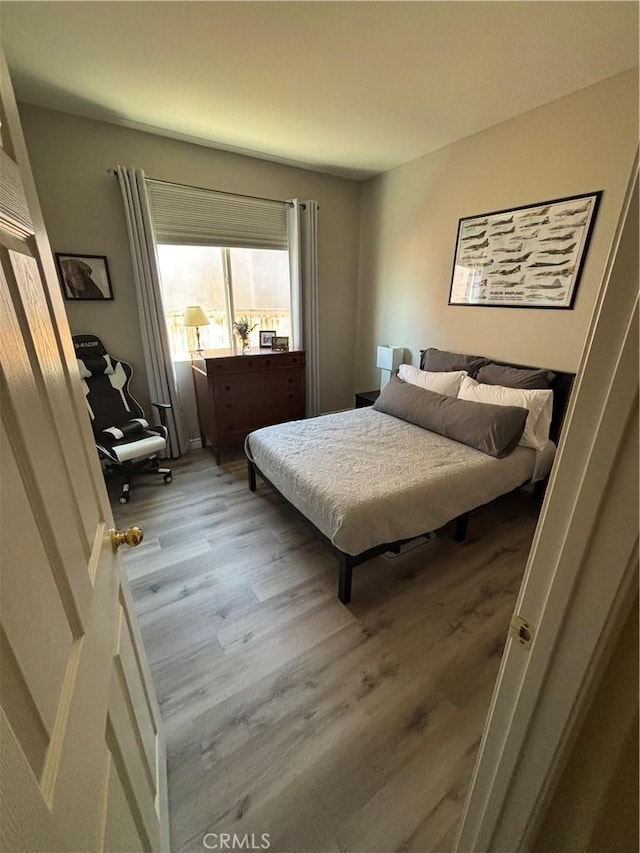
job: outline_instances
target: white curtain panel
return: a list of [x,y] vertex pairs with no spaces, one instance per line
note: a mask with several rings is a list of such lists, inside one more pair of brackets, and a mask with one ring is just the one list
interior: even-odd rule
[[297,199],[291,199],[287,208],[287,230],[290,276],[291,331],[292,335],[292,348],[303,349],[303,304],[302,281],[301,252],[301,215],[300,204]]
[[287,224],[291,290],[292,346],[306,350],[306,417],[316,416],[319,411],[319,357],[317,232],[318,204],[314,201],[300,202],[293,198],[287,211]]
[[316,416],[319,412],[319,395],[320,391],[319,374],[319,334],[317,235],[318,207],[317,201],[304,201],[301,219],[302,273],[304,298],[304,333],[308,357],[306,399],[308,416]]
[[167,455],[175,459],[187,450],[188,442],[184,428],[173,363],[171,356],[162,302],[160,278],[156,250],[156,243],[151,218],[144,171],[117,165],[116,171],[122,195],[129,239],[140,322],[140,327],[151,401],[171,403],[172,408],[167,413],[168,438]]

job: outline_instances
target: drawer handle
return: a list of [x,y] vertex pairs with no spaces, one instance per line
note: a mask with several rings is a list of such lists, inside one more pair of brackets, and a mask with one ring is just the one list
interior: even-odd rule
[[288,380],[288,383],[291,384],[292,384],[294,380],[293,379],[291,376]]
[[225,384],[225,389],[226,391],[230,391],[231,390],[231,386],[227,384],[226,386]]
[[265,363],[267,367],[271,365],[271,359],[267,359]]
[[289,395],[289,399],[293,399],[294,398],[294,394],[292,393],[290,394]]
[[291,362],[294,364],[296,364],[298,360],[297,357],[292,357]]

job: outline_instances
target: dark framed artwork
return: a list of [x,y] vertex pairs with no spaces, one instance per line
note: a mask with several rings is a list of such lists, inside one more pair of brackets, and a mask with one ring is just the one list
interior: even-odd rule
[[590,193],[459,219],[449,300],[449,305],[503,307],[572,309],[574,304],[602,193],[598,191]]
[[90,255],[82,255],[66,253],[55,253],[56,262],[65,300],[80,301],[90,300],[94,301],[114,299],[106,256]]
[[273,342],[276,336],[276,330],[261,330],[259,334],[259,344],[260,348],[272,348]]

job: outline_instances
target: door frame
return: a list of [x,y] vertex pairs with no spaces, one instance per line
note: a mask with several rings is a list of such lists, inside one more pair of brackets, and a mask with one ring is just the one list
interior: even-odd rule
[[533,628],[531,642],[526,646],[509,634],[455,846],[457,853],[524,850],[532,842],[551,794],[637,590],[638,564],[637,456],[638,354],[638,156],[637,152],[567,414],[564,430],[515,609]]

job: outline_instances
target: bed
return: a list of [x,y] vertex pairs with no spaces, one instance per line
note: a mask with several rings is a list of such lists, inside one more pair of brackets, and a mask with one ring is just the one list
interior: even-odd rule
[[[251,433],[245,442],[250,490],[256,491],[256,474],[290,503],[339,559],[338,598],[345,604],[350,601],[354,567],[386,551],[398,551],[403,544],[455,520],[455,538],[464,540],[470,512],[527,483],[543,483],[550,472],[573,374],[554,372],[549,386],[553,392],[553,415],[548,440],[539,450],[519,444],[500,458],[422,426],[398,416],[395,407],[385,406],[395,414],[372,407],[356,409],[265,428]],[[418,390],[396,379],[398,387],[384,392],[388,401],[396,393],[410,395],[422,405],[426,397]],[[511,370],[531,371],[536,369],[492,361]],[[460,401],[437,400],[429,390],[425,392],[433,401],[459,407]],[[477,362],[464,374],[479,373]],[[426,364],[423,351],[421,365]]]

